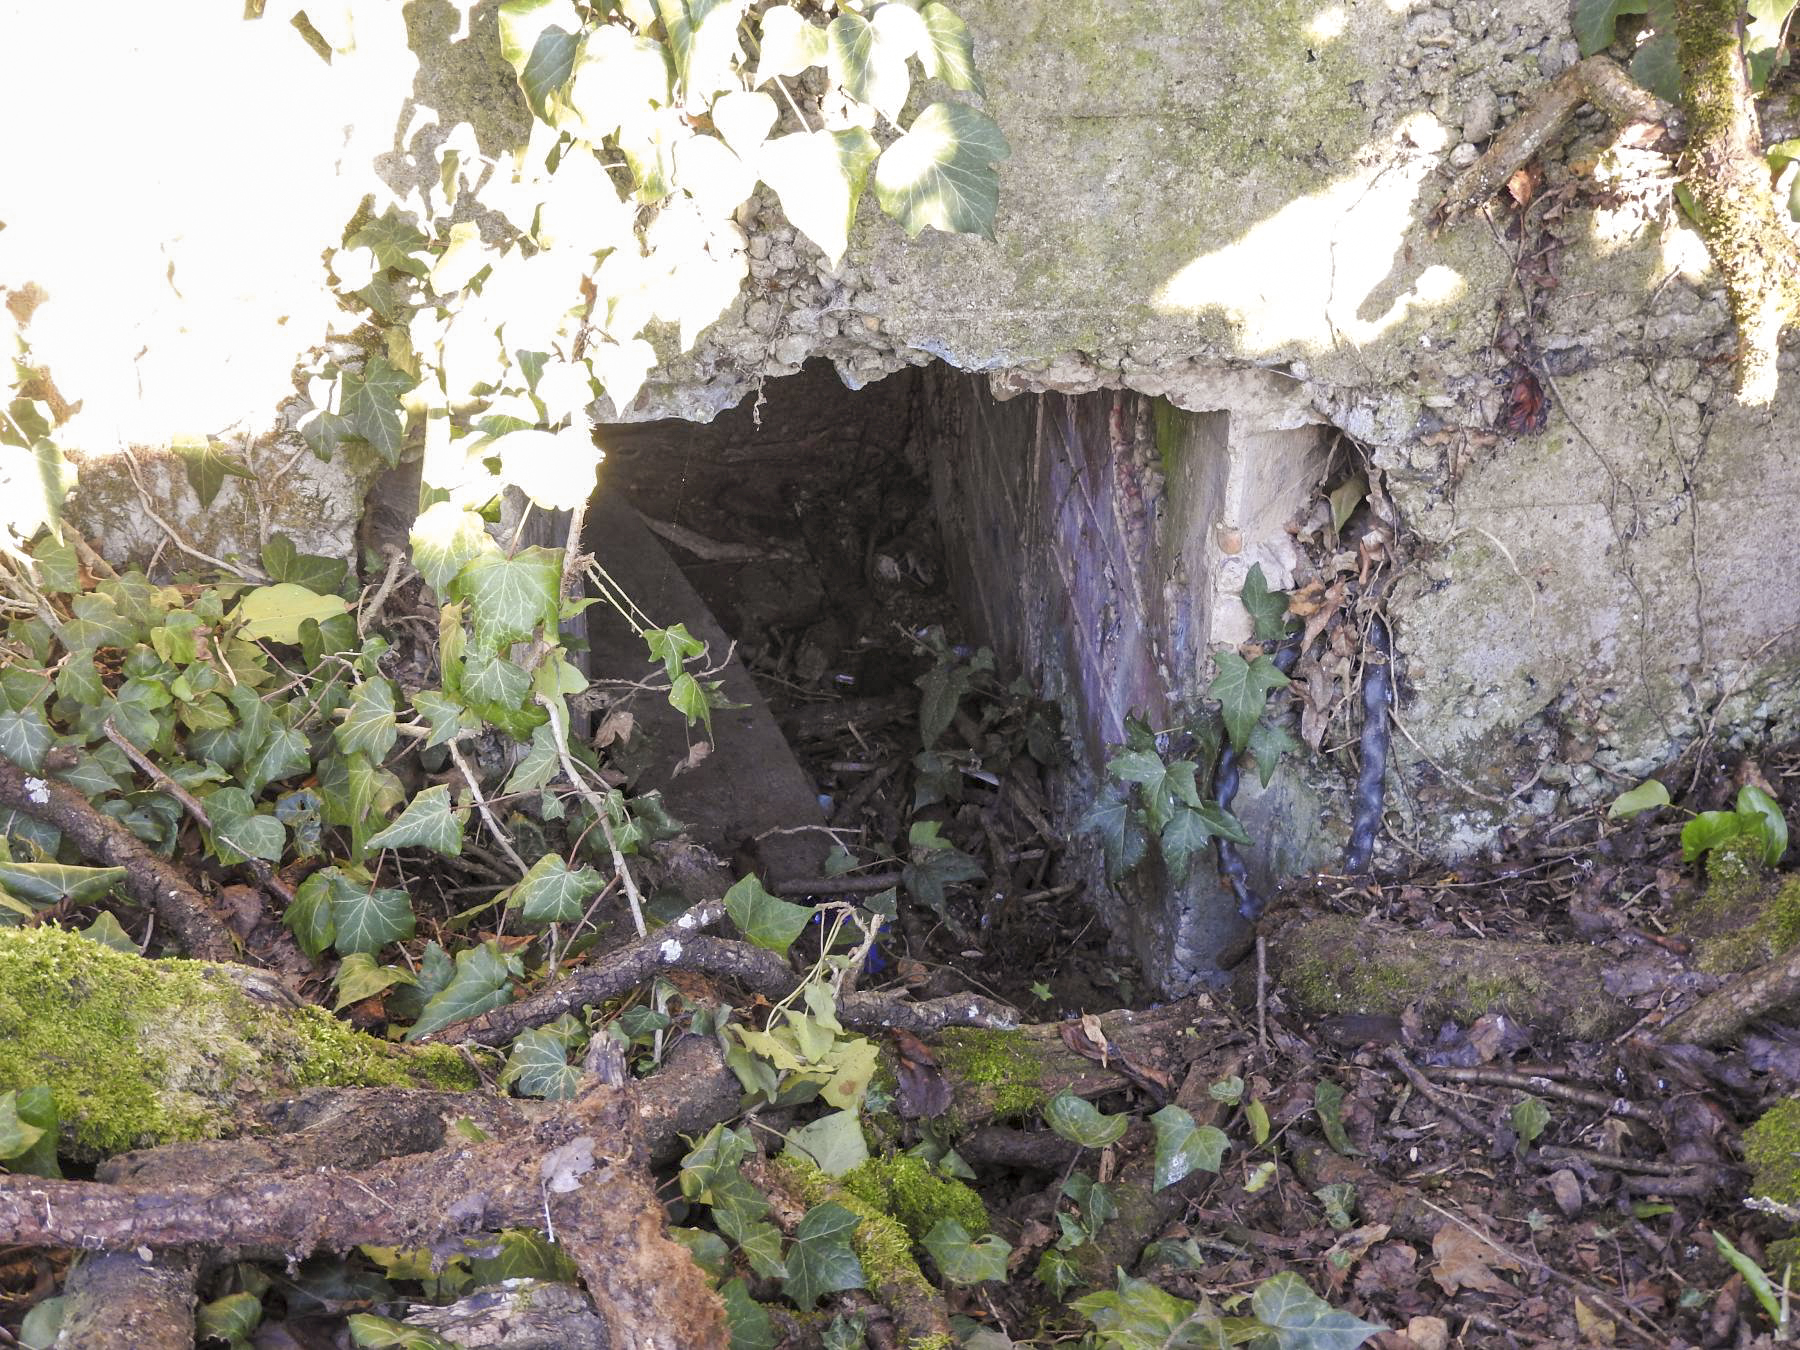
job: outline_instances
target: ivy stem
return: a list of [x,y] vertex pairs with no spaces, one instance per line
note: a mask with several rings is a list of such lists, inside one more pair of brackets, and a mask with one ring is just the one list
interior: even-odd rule
[[529,872],[529,868],[522,860],[514,849],[508,836],[499,824],[481,790],[477,777],[462,754],[455,741],[445,742],[451,758],[468,784],[479,812],[494,838],[510,861],[516,866],[522,876]]
[[536,701],[549,715],[555,745],[564,773],[594,811],[612,857],[616,875],[625,889],[636,931],[639,937],[645,936],[647,931],[643,917],[641,897],[612,829],[608,804],[586,781],[568,751],[565,725],[558,704],[560,700],[537,694]]

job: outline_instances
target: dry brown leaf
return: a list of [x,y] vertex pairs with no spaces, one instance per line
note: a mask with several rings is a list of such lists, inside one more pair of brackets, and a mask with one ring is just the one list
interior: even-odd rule
[[632,713],[623,709],[614,709],[609,711],[596,730],[592,739],[595,747],[603,749],[615,743],[629,741],[635,731],[635,719]]
[[1446,1223],[1434,1236],[1432,1245],[1435,1262],[1431,1269],[1432,1277],[1446,1293],[1453,1294],[1464,1288],[1508,1298],[1520,1298],[1520,1291],[1497,1276],[1494,1270],[1523,1271],[1522,1265],[1483,1237],[1458,1224]]
[[1581,1335],[1590,1345],[1609,1346],[1614,1343],[1617,1329],[1615,1322],[1592,1308],[1577,1295],[1574,1304],[1576,1322]]

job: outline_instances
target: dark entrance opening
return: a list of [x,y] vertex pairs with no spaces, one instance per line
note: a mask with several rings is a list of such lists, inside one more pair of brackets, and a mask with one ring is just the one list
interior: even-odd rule
[[986,650],[987,628],[965,612],[971,551],[963,533],[939,529],[945,476],[932,465],[942,451],[944,390],[973,377],[911,369],[851,392],[827,363],[816,363],[703,426],[677,420],[605,426],[597,434],[608,455],[589,520],[588,547],[655,628],[681,623],[709,644],[709,665],[731,707],[714,711],[712,735],[671,708],[662,693],[628,688],[652,673],[643,643],[613,606],[589,610],[596,676],[619,693],[637,742],[608,748],[639,792],[655,789],[702,843],[789,898],[896,894],[897,922],[886,955],[924,993],[983,986],[1019,1005],[1098,1006],[1142,991],[1132,959],[1108,948],[1084,895],[1087,843],[1067,830],[1069,756],[1055,707],[1037,697],[1032,672]]

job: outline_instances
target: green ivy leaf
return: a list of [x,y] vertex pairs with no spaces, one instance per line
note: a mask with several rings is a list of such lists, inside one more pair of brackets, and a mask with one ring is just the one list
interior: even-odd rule
[[336,950],[344,954],[361,952],[373,954],[389,943],[411,937],[415,930],[415,919],[408,894],[404,890],[352,883],[346,878],[333,887],[332,906]]
[[333,594],[343,585],[349,567],[345,561],[319,555],[301,554],[287,534],[274,533],[262,549],[263,566],[274,581],[298,584],[318,594]]
[[585,866],[572,870],[560,855],[546,854],[536,862],[508,895],[507,906],[518,910],[523,921],[534,924],[573,922],[581,917],[584,905],[604,888],[606,882],[597,871]]
[[455,973],[449,984],[426,1004],[417,1023],[406,1032],[405,1040],[412,1041],[450,1024],[506,1004],[511,998],[510,983],[522,974],[517,957],[504,955],[494,941],[458,953],[455,959]]
[[[890,11],[886,4],[875,10],[875,23],[852,13],[840,13],[826,28],[827,68],[831,80],[853,99],[872,107],[890,122],[897,122],[911,84],[906,62],[911,49],[916,48],[916,39],[910,46],[891,19],[883,23]],[[917,26],[922,33],[922,22],[916,12],[902,5],[894,7],[907,15],[908,27]]]
[[370,953],[354,952],[343,956],[333,982],[337,993],[333,1011],[340,1011],[355,1004],[383,993],[397,984],[416,984],[416,978],[407,970],[397,967],[379,965]]
[[579,424],[559,431],[521,430],[500,437],[487,447],[487,453],[500,459],[502,477],[544,510],[571,510],[584,504],[594,492],[596,470],[602,456],[584,417]]
[[279,583],[253,589],[243,594],[230,617],[242,623],[241,636],[249,640],[267,640],[292,645],[299,644],[301,625],[309,619],[321,624],[334,617],[347,615],[349,606],[340,596],[320,595],[294,583]]
[[1575,0],[1574,27],[1582,56],[1591,56],[1609,46],[1614,39],[1617,21],[1620,16],[1647,13],[1648,0]]
[[992,239],[998,200],[998,171],[991,166],[1011,153],[998,125],[984,114],[964,104],[935,103],[923,111],[904,135],[883,152],[875,170],[875,193],[882,210],[897,220],[912,238],[928,225],[949,232],[975,234]]
[[752,872],[734,884],[725,894],[724,903],[728,914],[745,937],[758,946],[784,954],[812,918],[813,912],[810,908],[782,901],[768,892]]
[[376,451],[389,468],[397,466],[404,435],[405,413],[399,396],[412,388],[416,381],[390,365],[382,356],[372,356],[360,374],[345,374],[342,378],[341,412],[352,430]]
[[9,1160],[24,1154],[38,1144],[45,1134],[45,1130],[22,1119],[18,1110],[17,1091],[0,1092],[0,1160]]
[[429,239],[415,225],[410,214],[403,214],[391,205],[384,216],[363,226],[345,242],[348,248],[369,248],[381,268],[401,270],[421,279],[428,274],[429,266],[427,259],[421,256],[428,249]]
[[554,631],[558,620],[563,554],[558,550],[535,546],[522,550],[510,559],[497,552],[478,555],[465,566],[449,587],[453,598],[468,601],[476,645],[490,653],[514,642],[528,640],[540,624]]
[[1386,1328],[1363,1321],[1346,1312],[1336,1310],[1310,1290],[1296,1273],[1285,1271],[1263,1282],[1252,1294],[1252,1310],[1259,1321],[1272,1332],[1282,1350],[1353,1350]]
[[354,1312],[347,1319],[346,1325],[356,1345],[382,1350],[457,1350],[453,1344],[435,1333],[375,1314]]
[[728,1281],[720,1291],[724,1303],[731,1336],[730,1350],[776,1350],[779,1340],[768,1309],[753,1298],[744,1279],[740,1277]]
[[966,24],[946,5],[933,0],[921,10],[928,40],[919,53],[922,66],[928,78],[940,79],[952,89],[983,94],[984,89],[975,66],[972,38]]
[[500,1078],[501,1085],[516,1087],[522,1095],[549,1100],[571,1100],[576,1094],[580,1081],[580,1070],[568,1062],[570,1043],[568,1035],[546,1028],[535,1028],[522,1033],[515,1039]]
[[1277,639],[1283,636],[1288,627],[1288,598],[1286,592],[1269,590],[1260,562],[1251,567],[1240,593],[1241,602],[1252,618],[1255,638],[1263,640]]
[[1659,33],[1638,46],[1630,62],[1630,73],[1636,82],[1667,102],[1680,103],[1682,85],[1677,40],[1673,33]]
[[365,842],[368,848],[424,847],[449,857],[461,856],[464,827],[451,805],[450,790],[447,784],[438,784],[421,792],[410,801],[397,819]]
[[1710,850],[1741,834],[1744,829],[1744,822],[1737,811],[1709,811],[1698,814],[1684,826],[1681,835],[1684,862],[1692,863]]
[[1550,1113],[1546,1105],[1535,1096],[1527,1095],[1509,1109],[1510,1123],[1522,1146],[1528,1146],[1541,1136],[1550,1123]]
[[1249,736],[1262,715],[1269,691],[1289,685],[1288,678],[1281,673],[1267,655],[1258,655],[1254,662],[1246,662],[1235,650],[1221,650],[1216,657],[1218,671],[1207,692],[1220,701],[1222,715],[1232,746],[1241,753],[1246,749]]
[[433,591],[440,595],[446,594],[450,581],[472,560],[483,551],[498,551],[480,516],[448,501],[432,503],[415,521],[410,536],[413,564]]
[[71,619],[58,625],[57,636],[65,648],[72,652],[105,647],[126,647],[137,641],[141,630],[135,620],[121,613],[115,599],[109,595],[87,594],[74,597],[70,603]]
[[1196,1170],[1217,1173],[1230,1140],[1222,1131],[1211,1125],[1199,1126],[1189,1112],[1175,1105],[1167,1105],[1149,1117],[1155,1132],[1154,1190],[1161,1190],[1180,1181]]
[[363,752],[374,762],[384,760],[397,739],[394,688],[385,678],[376,678],[359,684],[352,693],[345,719],[334,730],[334,737],[344,754]]
[[[44,1084],[36,1084],[4,1095],[12,1100],[12,1112],[18,1133],[34,1130],[39,1132],[37,1139],[10,1155],[0,1146],[0,1158],[5,1158],[7,1169],[16,1174],[27,1174],[50,1178],[62,1177],[57,1155],[60,1119],[50,1087]],[[0,1133],[9,1133],[5,1125],[0,1125]],[[135,951],[135,947],[128,945],[127,951]],[[4,1114],[5,1107],[0,1107],[0,1115]]]
[[413,708],[424,718],[432,731],[424,743],[424,748],[431,748],[445,743],[464,732],[478,732],[481,728],[481,721],[467,710],[459,701],[441,690],[420,690],[412,696]]
[[1082,833],[1099,833],[1103,844],[1108,878],[1115,881],[1142,862],[1147,853],[1149,840],[1124,790],[1117,783],[1109,783],[1102,788],[1083,818],[1080,827]]
[[182,460],[188,482],[194,491],[203,510],[210,508],[226,476],[254,479],[254,473],[237,458],[224,452],[217,442],[205,437],[176,436],[170,443],[170,448]]
[[1207,1350],[1226,1350],[1238,1342],[1226,1336],[1218,1318],[1201,1313],[1196,1304],[1167,1293],[1152,1282],[1130,1277],[1120,1271],[1117,1291],[1099,1291],[1075,1300],[1071,1306],[1094,1323],[1104,1345],[1131,1350],[1158,1350],[1162,1347],[1203,1347]]
[[269,736],[262,746],[247,759],[242,770],[243,786],[252,794],[259,793],[266,785],[312,769],[312,758],[306,736],[296,728],[278,727]]
[[316,960],[331,944],[335,934],[335,923],[332,910],[332,869],[323,869],[308,876],[295,890],[295,896],[282,915],[283,922],[294,934],[296,942],[309,957]]
[[215,851],[223,863],[231,864],[250,857],[273,863],[281,861],[286,842],[286,828],[272,815],[255,813],[248,793],[239,788],[224,788],[212,794],[205,802],[213,827],[212,833]]
[[865,1286],[864,1272],[848,1240],[859,1221],[854,1213],[840,1205],[828,1201],[809,1210],[794,1231],[794,1241],[785,1260],[789,1272],[782,1289],[803,1311],[810,1311],[823,1295]]
[[18,862],[0,859],[0,887],[21,899],[45,906],[56,905],[66,900],[77,905],[92,903],[103,898],[125,879],[126,871],[123,867],[101,868],[50,863]]
[[1619,795],[1609,807],[1608,818],[1629,818],[1647,810],[1651,810],[1669,804],[1671,799],[1666,786],[1657,780],[1650,779]]
[[642,634],[653,660],[661,661],[671,682],[678,675],[687,660],[702,655],[706,649],[703,642],[688,632],[685,624],[678,623],[666,629],[648,629]]
[[826,60],[827,42],[825,29],[808,21],[791,5],[781,4],[770,7],[763,13],[760,28],[760,52],[752,84],[757,87],[773,78],[793,77]]
[[1130,1122],[1126,1115],[1108,1115],[1101,1112],[1089,1102],[1065,1088],[1047,1102],[1043,1111],[1046,1122],[1057,1135],[1086,1148],[1104,1148],[1121,1138]]
[[1315,1086],[1315,1110],[1327,1141],[1335,1151],[1344,1156],[1361,1156],[1361,1151],[1350,1143],[1342,1120],[1342,1108],[1345,1094],[1341,1086],[1327,1078],[1321,1078]]
[[573,1284],[578,1278],[575,1266],[570,1257],[541,1234],[533,1231],[513,1229],[499,1233],[498,1251],[490,1256],[469,1256],[469,1268],[477,1287],[489,1286],[511,1279],[528,1279]]
[[1261,787],[1267,788],[1283,755],[1301,750],[1301,744],[1285,727],[1265,719],[1260,719],[1252,729],[1247,742],[1248,753],[1254,758]]
[[847,249],[848,234],[871,167],[880,153],[878,144],[865,128],[855,127],[836,131],[797,132],[777,137],[764,144],[756,164],[759,176],[775,192],[789,221],[817,245],[834,267]]
[[46,534],[29,551],[36,565],[39,587],[47,594],[77,594],[81,589],[79,558],[73,546]]
[[945,1218],[939,1220],[923,1238],[922,1243],[946,1280],[953,1284],[966,1285],[990,1281],[1004,1281],[1007,1277],[1007,1260],[1013,1247],[996,1235],[990,1234],[974,1241],[964,1226],[953,1219]]
[[54,743],[56,736],[37,706],[0,712],[0,753],[21,769],[34,773],[42,770],[45,755]]
[[828,1177],[842,1177],[868,1161],[870,1153],[855,1109],[828,1113],[791,1132],[787,1138],[787,1150],[811,1163]]

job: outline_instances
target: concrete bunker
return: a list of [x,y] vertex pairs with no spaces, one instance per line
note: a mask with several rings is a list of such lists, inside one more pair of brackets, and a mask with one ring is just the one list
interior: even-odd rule
[[[1137,391],[1014,392],[1004,380],[930,364],[851,390],[821,361],[772,382],[707,425],[675,420],[601,426],[597,434],[608,453],[586,543],[659,624],[710,614],[751,673],[726,688],[768,695],[791,741],[811,709],[836,704],[880,718],[895,701],[917,708],[920,661],[895,650],[932,623],[946,623],[956,642],[993,649],[1003,681],[1018,675],[1058,710],[1067,756],[1043,778],[1047,807],[1062,848],[1056,872],[1165,994],[1211,978],[1244,928],[1207,852],[1179,884],[1152,857],[1114,885],[1106,881],[1097,842],[1080,827],[1131,716],[1161,728],[1180,724],[1203,700],[1214,649],[1250,638],[1250,621],[1237,596],[1252,565],[1280,590],[1308,571],[1287,524],[1315,500],[1341,442],[1280,373],[1220,371],[1218,408],[1193,413]],[[733,748],[723,725],[713,759],[674,770],[677,754],[639,785],[665,789],[673,809],[731,822],[705,841],[778,878],[819,874],[829,837],[775,833],[784,811],[822,802],[822,825],[854,783],[759,779],[781,747]],[[1339,769],[1289,756],[1266,788],[1250,773],[1234,807],[1257,843],[1245,853],[1257,886],[1329,863],[1347,833]],[[604,605],[590,610],[597,676],[625,680],[642,671],[641,645]],[[679,747],[692,741],[677,718],[663,729]],[[646,552],[666,553],[674,569],[644,566]]]

